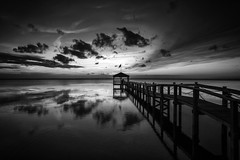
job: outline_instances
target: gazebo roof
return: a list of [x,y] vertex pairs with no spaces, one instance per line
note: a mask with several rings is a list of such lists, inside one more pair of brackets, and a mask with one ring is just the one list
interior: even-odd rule
[[130,76],[124,73],[120,72],[120,73],[113,75],[113,77],[128,77]]

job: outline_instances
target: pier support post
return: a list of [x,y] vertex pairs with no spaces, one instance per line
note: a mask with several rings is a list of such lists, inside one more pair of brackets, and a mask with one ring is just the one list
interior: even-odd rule
[[223,124],[222,123],[221,132],[221,146],[223,159],[227,159],[227,126]]
[[[178,112],[178,121],[179,129],[181,132],[182,124],[182,105],[183,104],[179,103]],[[179,86],[179,96],[183,95],[182,94],[182,88],[183,87]]]
[[199,92],[198,87],[199,89],[197,82],[195,82],[195,85],[193,91],[193,114],[192,118],[193,116],[192,131],[192,159],[195,160],[197,159],[198,153],[199,134],[199,115],[198,106],[199,96]]
[[238,103],[235,101],[231,101],[230,105],[231,115],[231,128],[230,126],[231,132],[231,139],[230,150],[231,160],[239,160],[239,152],[238,154],[239,148],[238,131]]
[[[222,123],[222,128],[221,133],[222,131],[221,136],[221,143],[222,141],[221,145],[222,153],[224,159],[227,159],[227,144],[228,146],[227,139],[227,126],[223,124]],[[227,97],[228,95],[227,87],[225,86],[223,86],[222,93],[222,95]],[[227,100],[223,98],[222,99],[222,106],[225,108],[229,107],[228,106],[228,100]]]

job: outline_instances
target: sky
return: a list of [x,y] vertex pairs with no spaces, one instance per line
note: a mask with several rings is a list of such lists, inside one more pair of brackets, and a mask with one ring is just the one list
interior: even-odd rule
[[135,77],[139,77],[199,79],[240,79],[240,45],[239,4],[225,0],[213,0],[209,1],[201,0],[150,0],[146,1],[136,0],[92,0],[64,1],[58,0],[24,1],[18,1],[19,2],[6,1],[0,11],[0,78],[106,78],[121,71]]

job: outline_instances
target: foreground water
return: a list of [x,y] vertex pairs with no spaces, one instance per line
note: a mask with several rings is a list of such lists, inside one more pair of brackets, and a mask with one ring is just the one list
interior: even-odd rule
[[[174,159],[170,152],[158,138],[147,121],[129,98],[113,98],[112,80],[98,81],[89,81],[2,81],[0,88],[0,148],[2,155],[8,159],[16,158],[37,159],[45,158],[50,159],[82,159],[152,159]],[[200,136],[203,136],[201,144],[214,153],[219,154],[221,149],[219,146],[220,140],[220,124],[206,117],[202,119]],[[185,109],[183,113],[183,123],[187,124],[182,127],[186,134],[191,135],[190,131],[191,125],[191,109]],[[225,81],[204,81],[203,84],[211,84],[223,86],[227,86],[231,88],[239,89],[240,85],[238,81],[229,82]],[[179,159],[189,159],[180,153]],[[210,126],[213,130],[207,130]],[[168,84],[168,81],[163,82]],[[184,82],[189,83],[189,81]]]

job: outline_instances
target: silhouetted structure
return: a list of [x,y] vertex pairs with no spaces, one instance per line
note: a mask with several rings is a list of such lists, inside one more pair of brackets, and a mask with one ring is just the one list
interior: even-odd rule
[[[240,128],[239,130],[240,118],[239,108],[240,100],[239,101],[240,91],[225,87],[221,87],[199,84],[197,82],[194,84],[167,84],[143,83],[127,81],[123,80],[121,84],[123,89],[133,96],[135,100],[142,104],[143,110],[146,109],[154,118],[153,127],[156,119],[161,128],[161,132],[158,136],[163,137],[163,131],[167,133],[167,134],[174,143],[174,156],[177,151],[177,146],[183,150],[191,159],[228,159],[228,152],[231,160],[238,160],[239,156],[239,138]],[[199,116],[206,115],[218,121],[222,126],[222,135],[221,139],[222,145],[222,155],[215,155],[199,145]],[[182,132],[182,106],[183,104],[192,108],[192,136],[190,137]],[[204,99],[201,94],[213,96],[221,99],[221,104],[213,102]],[[173,110],[170,110],[170,102],[173,101]],[[230,142],[228,139],[228,127],[230,132]],[[174,116],[170,120],[170,111],[172,111],[171,115]],[[184,92],[188,89],[189,93]]]
[[120,73],[113,75],[113,98],[120,100],[123,100],[127,98],[129,96],[124,92],[123,88],[124,90],[123,85],[123,80],[126,80],[124,81],[129,82],[129,75],[125,74],[121,72]]
[[120,73],[113,75],[113,89],[116,90],[122,90],[123,88],[123,84],[122,83],[124,79],[125,82],[129,82],[129,75],[128,75],[124,73],[120,72]]

